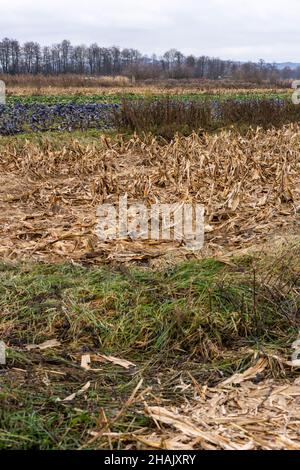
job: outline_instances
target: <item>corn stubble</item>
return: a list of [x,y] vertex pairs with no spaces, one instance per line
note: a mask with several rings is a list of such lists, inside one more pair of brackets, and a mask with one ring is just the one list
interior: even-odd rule
[[135,135],[129,140],[120,136],[116,138],[101,137],[99,142],[82,146],[76,139],[61,148],[44,138],[38,146],[28,142],[19,145],[13,140],[1,149],[1,197],[3,201],[1,215],[1,256],[9,258],[16,257],[24,258],[33,257],[44,260],[83,259],[93,262],[107,260],[129,261],[155,258],[182,248],[177,243],[167,242],[121,240],[112,242],[101,242],[95,234],[97,206],[105,202],[117,203],[120,195],[128,194],[128,201],[140,201],[147,204],[183,202],[204,204],[206,213],[206,235],[205,254],[218,254],[251,246],[267,239],[271,236],[299,228],[300,192],[300,126],[292,124],[277,130],[249,130],[248,134],[243,136],[233,131],[224,131],[217,135],[194,133],[187,137],[175,137],[171,142],[162,144],[160,140],[150,135],[143,138]]
[[[40,296],[40,279],[48,277],[35,273],[29,285],[26,268],[19,276],[25,276],[26,289],[17,283],[10,293],[14,280],[9,277],[4,292],[10,303],[3,310],[2,334],[24,338],[38,335],[42,341],[27,345],[29,361],[34,360],[35,349],[59,347],[61,338],[65,346],[55,353],[64,355],[54,371],[38,356],[36,368],[30,361],[30,377],[36,377],[32,384],[25,383],[28,401],[35,406],[35,416],[51,417],[49,436],[53,431],[53,399],[48,409],[49,397],[59,397],[54,404],[59,423],[67,423],[63,436],[51,443],[44,442],[34,421],[30,432],[25,426],[15,430],[8,417],[17,415],[11,400],[6,401],[8,429],[0,439],[3,447],[37,445],[56,449],[61,441],[62,447],[183,450],[196,449],[283,449],[300,450],[299,425],[300,384],[296,369],[281,352],[288,349],[288,340],[298,332],[299,295],[299,242],[274,261],[273,253],[267,266],[265,259],[253,269],[253,284],[247,273],[235,284],[233,275],[240,275],[226,259],[228,277],[216,284],[206,276],[209,270],[198,263],[172,275],[170,269],[160,282],[139,281],[122,262],[163,260],[170,252],[173,263],[183,248],[174,243],[124,240],[101,242],[95,235],[97,205],[106,202],[117,202],[119,195],[127,194],[129,200],[151,203],[198,202],[206,207],[206,246],[201,256],[216,255],[251,247],[275,235],[299,230],[300,190],[300,125],[291,124],[278,130],[251,129],[245,136],[233,131],[224,131],[217,135],[194,133],[187,137],[177,137],[168,143],[152,136],[134,136],[130,139],[101,137],[98,143],[83,145],[74,139],[64,146],[44,138],[37,144],[10,139],[0,150],[0,194],[1,200],[0,257],[8,259],[34,259],[42,261],[71,261],[89,263],[117,262],[123,277],[107,278],[100,269],[79,271],[77,263],[73,266],[76,285],[81,285],[87,301],[77,306],[77,292],[56,299],[63,307],[45,306],[32,287],[35,281]],[[120,374],[90,370],[82,355],[82,347],[99,336],[105,347],[102,357],[116,364],[129,366],[130,352],[139,353],[141,370],[136,373],[146,375],[150,388],[138,377],[125,375],[134,387],[118,409],[116,400],[111,401],[111,389],[116,395],[122,388]],[[17,374],[21,375],[22,394],[16,403],[24,403],[25,362],[21,367],[8,369],[9,398],[12,386],[17,397]],[[84,409],[90,420],[83,427],[76,416],[76,426],[68,423],[65,412],[76,413]],[[181,355],[186,351],[190,360],[197,350],[200,358],[189,370]],[[177,354],[173,367],[166,365],[170,351]],[[51,374],[58,376],[66,391],[55,388],[56,383]],[[99,299],[89,295],[94,292],[90,275],[97,284]],[[149,352],[152,357],[151,382],[147,375]],[[66,349],[71,352],[68,368],[64,369]],[[207,366],[211,380],[204,383],[203,371]],[[31,398],[38,396],[40,382],[43,392],[38,404]],[[71,385],[65,375],[75,366]],[[32,422],[31,408],[21,416]],[[269,335],[268,349],[259,342]],[[71,278],[62,278],[61,286],[71,283]],[[73,402],[74,406],[62,409],[58,406]],[[30,439],[20,439],[25,430]],[[125,290],[130,293],[128,298],[121,295]],[[69,438],[77,433],[78,442]],[[109,345],[115,354],[108,356]],[[24,312],[34,311],[27,319]],[[25,353],[20,346],[15,353]],[[98,354],[100,348],[91,343]],[[64,314],[68,320],[65,328]]]

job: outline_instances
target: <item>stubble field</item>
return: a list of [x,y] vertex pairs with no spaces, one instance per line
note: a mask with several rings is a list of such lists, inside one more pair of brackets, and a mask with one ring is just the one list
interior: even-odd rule
[[[122,127],[107,130],[94,128],[92,124],[80,129],[27,129],[0,136],[0,316],[0,337],[7,345],[7,364],[0,367],[0,396],[1,404],[0,447],[25,449],[134,448],[189,449],[300,449],[299,368],[291,359],[300,328],[300,267],[299,226],[300,196],[300,128],[296,110],[281,102],[287,99],[286,90],[223,90],[232,102],[223,106],[222,125],[199,129],[203,92],[187,90],[170,92],[189,105],[172,104],[176,121],[170,111],[170,102],[161,104],[168,119],[168,130],[161,125],[147,133],[150,116],[144,119],[142,129],[134,129],[139,100],[148,99],[143,110],[157,110],[165,90],[128,87],[124,92],[124,83],[121,89],[73,90],[9,88],[9,106],[14,109],[39,103],[46,107],[78,104],[86,106],[105,101],[123,106]],[[200,252],[187,252],[184,242],[124,239],[103,242],[96,236],[97,208],[102,203],[116,204],[119,197],[125,193],[132,202],[140,201],[149,206],[156,203],[199,203],[205,206],[205,246]],[[242,102],[239,121],[233,122],[232,105]],[[183,129],[188,105],[194,112],[188,128]],[[221,92],[209,88],[210,102],[214,103]],[[284,107],[280,121],[273,112]],[[264,116],[263,125],[256,125]]]

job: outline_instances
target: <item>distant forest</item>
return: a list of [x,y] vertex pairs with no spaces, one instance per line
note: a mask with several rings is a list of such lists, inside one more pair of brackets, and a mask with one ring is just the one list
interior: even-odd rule
[[81,45],[72,45],[70,41],[66,40],[51,46],[42,46],[36,42],[26,42],[22,44],[17,40],[5,38],[0,42],[0,73],[13,75],[22,74],[42,75],[77,74],[84,74],[94,76],[101,75],[112,76],[123,75],[140,79],[171,78],[177,79],[192,78],[215,79],[226,78],[259,82],[265,80],[273,82],[280,80],[300,78],[300,66],[296,68],[285,67],[280,69],[276,64],[267,63],[262,60],[257,63],[250,62],[244,63],[208,57],[204,55],[197,57],[193,55],[186,56],[176,49],[171,49],[161,56],[152,55],[151,57],[142,54],[136,49],[113,47],[102,47],[94,43],[89,46]]

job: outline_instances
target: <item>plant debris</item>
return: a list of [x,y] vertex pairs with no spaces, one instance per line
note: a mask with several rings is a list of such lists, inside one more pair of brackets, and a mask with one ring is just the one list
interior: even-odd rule
[[55,339],[53,340],[45,341],[44,343],[37,345],[31,344],[33,345],[27,345],[26,348],[28,351],[38,349],[42,351],[47,349],[52,348],[58,347],[62,344],[57,340]]
[[81,145],[76,139],[58,150],[44,140],[39,146],[27,142],[17,149],[13,143],[1,148],[1,186],[0,193],[2,200],[0,239],[0,252],[3,259],[30,259],[55,262],[70,260],[84,264],[138,262],[148,262],[157,258],[180,256],[187,257],[191,254],[177,242],[126,239],[107,241],[102,241],[96,236],[97,216],[97,207],[104,203],[118,204],[118,195],[127,195],[129,203],[139,201],[147,205],[158,203],[197,203],[205,206],[206,230],[204,250],[194,256],[221,255],[228,252],[249,247],[269,239],[272,234],[299,232],[300,190],[299,158],[300,152],[300,126],[290,125],[278,130],[250,130],[246,137],[232,131],[224,131],[218,135],[194,134],[189,137],[177,137],[170,143],[161,144],[155,137],[140,138],[135,136],[130,139],[101,137],[99,144]]
[[[150,447],[173,450],[180,448],[215,450],[219,449],[228,450],[300,450],[300,381],[299,377],[291,381],[282,382],[271,379],[263,379],[258,384],[250,380],[254,373],[261,371],[267,364],[266,359],[260,359],[256,365],[243,373],[236,375],[221,383],[216,387],[199,386],[195,391],[194,399],[178,407],[174,406],[146,406],[146,412],[154,421],[160,430],[150,435],[139,435],[138,439],[146,445]],[[244,380],[240,382],[241,374]]]

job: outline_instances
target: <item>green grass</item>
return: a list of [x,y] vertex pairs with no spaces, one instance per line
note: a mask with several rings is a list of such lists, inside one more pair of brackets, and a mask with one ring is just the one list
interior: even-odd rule
[[[191,262],[163,272],[131,270],[126,274],[106,268],[91,269],[66,265],[23,265],[7,270],[3,266],[0,275],[0,308],[6,312],[5,319],[14,325],[9,331],[9,339],[13,338],[20,344],[40,342],[53,337],[72,343],[98,348],[109,353],[116,353],[115,347],[117,343],[119,353],[151,355],[161,352],[166,348],[170,352],[180,347],[188,353],[195,351],[201,359],[201,345],[198,338],[213,341],[218,348],[241,346],[250,343],[255,336],[262,342],[273,341],[281,332],[295,334],[288,319],[278,311],[274,311],[274,300],[258,286],[259,305],[254,308],[251,272],[243,275],[233,272],[216,261],[206,260],[202,262]],[[186,343],[186,336],[191,339]]]
[[286,98],[291,94],[288,92],[282,92],[266,91],[264,90],[260,92],[252,91],[241,93],[234,92],[226,93],[190,93],[190,92],[179,94],[168,95],[168,93],[161,94],[157,94],[150,92],[146,94],[142,93],[134,93],[102,94],[91,94],[87,95],[83,94],[61,95],[8,95],[7,100],[7,104],[11,105],[19,103],[26,104],[38,103],[50,105],[76,103],[76,104],[95,103],[120,103],[122,99],[131,100],[145,99],[146,98],[154,100],[169,96],[175,100],[187,101],[192,100],[216,99],[220,100],[231,99],[236,99],[240,100],[252,98],[252,99],[281,98]]
[[[95,144],[100,144],[100,140],[101,136],[106,135],[110,137],[118,137],[121,135],[115,131],[105,131],[97,129],[88,129],[86,130],[75,130],[71,132],[65,131],[56,131],[34,132],[22,133],[11,136],[0,136],[0,148],[7,145],[11,144],[18,148],[18,146],[22,147],[26,141],[30,141],[34,145],[40,146],[43,148],[46,142],[50,144],[55,149],[60,149],[69,144],[75,139],[79,140],[82,145]],[[130,134],[127,135],[130,139]]]
[[[174,388],[181,376],[187,384],[190,380],[189,371],[198,382],[213,384],[237,371],[247,368],[253,359],[253,351],[268,351],[289,357],[291,346],[299,331],[300,284],[299,275],[300,250],[298,244],[279,256],[249,256],[237,259],[229,265],[210,259],[189,262],[159,271],[139,268],[109,267],[86,267],[67,264],[1,263],[0,268],[0,309],[1,313],[0,334],[8,346],[7,365],[1,369],[0,448],[37,449],[74,449],[87,444],[87,448],[108,447],[107,437],[91,444],[89,431],[99,430],[99,410],[103,408],[109,421],[114,418],[142,376],[144,380],[144,387],[151,386],[153,396],[160,394],[177,403],[186,395],[178,395]],[[100,364],[100,372],[85,371],[80,366],[80,356],[86,352],[108,354],[134,361],[139,368],[134,376],[115,365]],[[132,432],[145,426],[154,426],[140,412],[137,404],[124,411],[122,418],[113,424],[112,432]],[[37,344],[50,339],[58,339],[61,343],[60,347],[43,351],[27,350],[25,346],[33,343]],[[70,403],[58,402],[57,398],[62,399],[77,391],[90,380],[91,386],[84,396],[78,396]],[[126,446],[126,440],[116,439],[112,442],[113,448]]]

